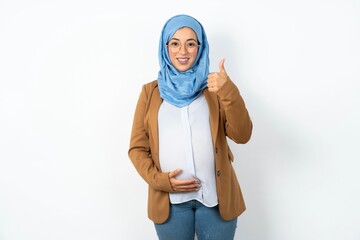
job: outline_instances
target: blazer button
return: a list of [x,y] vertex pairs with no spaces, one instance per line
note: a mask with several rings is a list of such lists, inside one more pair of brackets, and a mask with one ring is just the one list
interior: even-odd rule
[[221,175],[221,171],[219,169],[217,172],[217,176],[220,176]]
[[218,152],[218,148],[216,146],[215,151],[216,155]]

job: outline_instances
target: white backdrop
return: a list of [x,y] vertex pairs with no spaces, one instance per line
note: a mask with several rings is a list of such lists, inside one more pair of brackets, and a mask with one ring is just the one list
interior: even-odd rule
[[360,64],[360,2],[356,0],[315,0],[289,1],[283,0],[223,1],[115,1],[55,0],[13,1],[0,0],[0,240],[113,240],[117,239],[154,240],[156,236],[152,223],[147,217],[147,186],[136,172],[127,155],[133,113],[142,84],[157,78],[158,67],[157,48],[161,29],[166,20],[175,14],[184,13],[192,15],[201,21],[207,32],[210,48],[211,71],[218,71],[218,61],[225,57],[225,69],[241,90],[254,124],[253,136],[249,143],[240,146],[230,143],[235,155],[235,165],[247,205],[247,211],[239,218],[236,239],[257,240],[360,240],[360,178],[359,174],[360,100],[359,96]]

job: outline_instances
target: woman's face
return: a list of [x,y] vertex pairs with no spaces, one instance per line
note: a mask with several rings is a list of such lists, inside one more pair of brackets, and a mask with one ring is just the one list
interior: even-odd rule
[[174,67],[179,71],[183,72],[191,68],[196,59],[198,51],[198,42],[196,34],[192,29],[187,27],[182,28],[177,30],[167,44],[168,48],[168,52],[171,61]]

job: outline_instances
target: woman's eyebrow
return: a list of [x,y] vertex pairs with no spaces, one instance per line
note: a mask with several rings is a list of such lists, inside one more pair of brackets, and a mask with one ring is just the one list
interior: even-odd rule
[[[180,41],[180,39],[176,38],[172,38],[168,41],[175,40]],[[191,38],[190,38],[185,41],[192,41],[190,40],[196,41],[198,40]]]

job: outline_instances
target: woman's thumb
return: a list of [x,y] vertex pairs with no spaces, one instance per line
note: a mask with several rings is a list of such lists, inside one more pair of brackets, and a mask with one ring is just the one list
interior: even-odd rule
[[176,176],[181,173],[182,170],[180,169],[175,169],[175,170],[169,173],[169,177],[172,178]]

